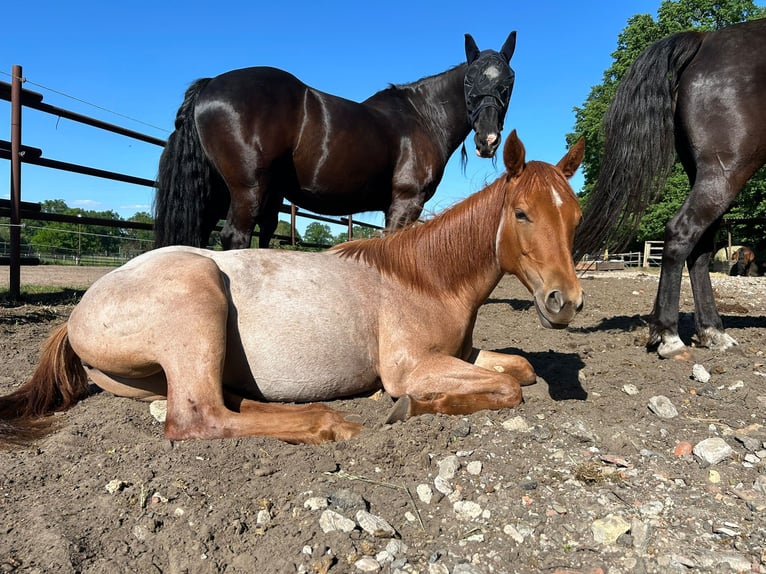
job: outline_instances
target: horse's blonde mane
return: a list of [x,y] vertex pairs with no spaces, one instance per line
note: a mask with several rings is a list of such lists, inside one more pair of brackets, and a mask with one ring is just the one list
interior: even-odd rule
[[467,285],[478,269],[482,269],[495,263],[495,240],[503,208],[505,179],[501,177],[485,188],[424,223],[418,223],[380,238],[353,241],[339,245],[333,248],[340,256],[360,260],[374,267],[384,274],[395,277],[413,288],[434,295],[438,295],[457,290]]

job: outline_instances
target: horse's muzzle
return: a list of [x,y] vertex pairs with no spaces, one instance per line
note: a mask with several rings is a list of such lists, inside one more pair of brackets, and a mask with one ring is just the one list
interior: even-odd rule
[[584,295],[580,293],[579,298],[574,300],[567,300],[559,290],[551,290],[545,297],[542,303],[535,296],[534,301],[539,320],[544,327],[555,329],[562,329],[566,327],[582,309],[584,304]]
[[501,138],[498,134],[492,133],[485,136],[481,136],[477,133],[474,138],[474,140],[476,147],[476,156],[484,158],[493,158],[500,144]]

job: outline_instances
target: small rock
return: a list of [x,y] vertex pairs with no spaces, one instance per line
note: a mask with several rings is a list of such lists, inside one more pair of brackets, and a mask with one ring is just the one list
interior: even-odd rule
[[437,491],[446,496],[450,495],[453,491],[451,483],[446,479],[441,476],[436,476],[434,480],[434,485]]
[[396,531],[386,520],[380,517],[363,510],[359,510],[356,514],[356,519],[362,529],[366,532],[378,538],[392,538],[396,536]]
[[665,418],[669,419],[678,416],[678,412],[676,408],[668,398],[662,395],[658,395],[650,398],[649,401],[648,408],[655,414],[661,418]]
[[370,557],[363,557],[354,563],[355,568],[362,572],[378,572],[381,567],[379,563],[374,559]]
[[470,461],[467,466],[466,469],[469,474],[476,476],[480,475],[482,471],[483,465],[481,461]]
[[710,381],[711,376],[704,366],[700,364],[694,364],[692,368],[692,378],[695,380],[704,384]]
[[459,519],[467,521],[474,520],[483,514],[481,506],[474,502],[466,500],[462,500],[457,502],[453,505],[453,509]]
[[314,511],[323,509],[327,508],[329,504],[327,499],[323,497],[311,497],[305,501],[303,505],[306,509]]
[[719,472],[714,469],[710,469],[709,473],[708,474],[708,481],[713,484],[717,484],[721,482],[721,477]]
[[676,446],[674,450],[674,456],[679,457],[691,454],[693,446],[690,442],[686,441],[680,441]]
[[517,416],[507,420],[502,423],[502,427],[507,430],[511,431],[520,432],[527,432],[530,428],[528,424],[525,419],[521,416]]
[[628,384],[623,385],[622,389],[626,394],[630,396],[634,396],[638,394],[639,392],[638,388],[633,384],[628,383]]
[[753,490],[761,494],[766,495],[766,475],[761,474],[756,477],[753,486]]
[[329,509],[324,511],[320,517],[319,522],[320,527],[324,533],[327,533],[337,531],[348,533],[352,531],[356,528],[356,524],[353,520],[349,519],[334,511]]
[[108,482],[105,487],[109,494],[113,494],[124,489],[127,485],[125,481],[115,479]]
[[512,525],[508,524],[503,527],[503,532],[514,540],[518,544],[522,544],[525,537],[517,528]]
[[454,478],[457,472],[460,467],[460,463],[458,457],[454,455],[451,455],[438,462],[438,476],[448,480],[450,480]]
[[630,530],[630,523],[619,515],[609,514],[605,518],[596,520],[592,523],[591,528],[595,541],[598,543],[610,545],[615,543],[620,536]]
[[735,439],[743,445],[745,449],[751,452],[757,452],[761,447],[761,441],[753,437],[741,434],[735,434]]
[[149,408],[150,414],[157,422],[165,424],[167,413],[167,400],[155,400],[150,403]]
[[429,485],[425,484],[420,484],[416,487],[416,491],[419,499],[426,504],[430,504],[433,496],[433,492]]
[[343,511],[358,510],[367,510],[368,506],[367,501],[360,495],[348,489],[339,489],[330,495],[329,500],[330,504]]
[[721,437],[711,437],[700,442],[693,447],[693,452],[698,458],[711,465],[717,464],[735,454],[733,450]]

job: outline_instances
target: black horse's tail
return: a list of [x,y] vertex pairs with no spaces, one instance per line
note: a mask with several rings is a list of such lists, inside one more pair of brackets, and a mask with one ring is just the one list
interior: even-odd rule
[[682,32],[667,37],[654,43],[638,56],[619,85],[614,98],[604,117],[604,154],[597,182],[586,201],[583,218],[575,240],[575,257],[601,248],[608,235],[610,249],[622,249],[633,237],[646,207],[653,201],[667,179],[675,158],[674,100],[680,76],[687,65],[696,54],[702,41],[702,34],[695,32]]
[[170,136],[160,159],[157,181],[157,189],[154,203],[155,219],[155,247],[170,245],[188,245],[202,247],[207,243],[207,236],[218,219],[217,214],[210,213],[212,208],[211,201],[216,187],[224,183],[205,155],[201,145],[194,118],[194,110],[199,94],[212,79],[206,78],[195,81],[187,90],[183,101],[176,115],[175,130]]

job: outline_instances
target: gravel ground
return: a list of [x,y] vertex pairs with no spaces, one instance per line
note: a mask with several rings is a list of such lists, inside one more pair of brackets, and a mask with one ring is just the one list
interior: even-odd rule
[[[587,307],[566,331],[550,331],[539,326],[529,295],[513,277],[504,279],[481,311],[474,334],[477,347],[523,354],[540,375],[517,409],[455,417],[429,415],[378,428],[392,401],[384,395],[338,402],[334,406],[359,415],[368,429],[350,441],[312,446],[288,445],[272,439],[169,442],[146,404],[96,393],[62,416],[60,429],[32,446],[0,452],[0,572],[332,573],[363,572],[453,574],[496,573],[571,573],[766,572],[766,357],[766,278],[713,277],[726,329],[741,345],[726,354],[695,348],[693,362],[663,361],[645,350],[646,317],[653,304],[658,275],[635,272],[598,272],[583,276]],[[29,305],[0,307],[0,393],[9,392],[32,373],[41,343],[53,327],[65,321],[81,291],[69,288],[60,295],[30,297]],[[85,287],[104,271],[95,268],[25,268],[22,283]],[[693,329],[691,296],[687,279],[683,280],[681,336],[689,339]]]

